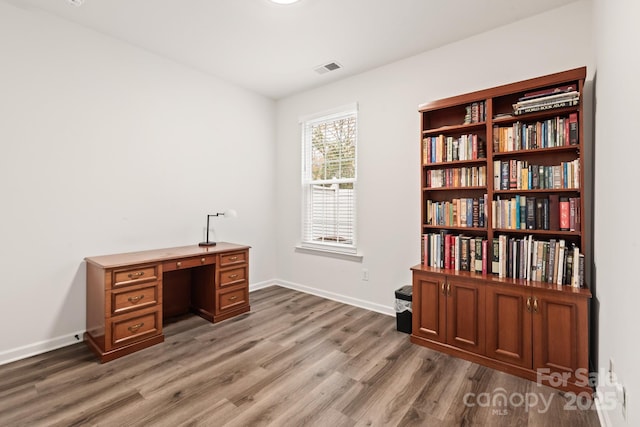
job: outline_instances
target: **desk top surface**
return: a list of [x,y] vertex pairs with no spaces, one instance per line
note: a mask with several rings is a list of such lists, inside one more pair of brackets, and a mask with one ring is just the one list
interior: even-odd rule
[[89,257],[85,257],[85,261],[103,268],[111,268],[135,264],[139,264],[151,262],[160,262],[193,256],[240,250],[245,250],[251,248],[248,246],[225,242],[218,242],[215,246],[203,247],[196,245],[133,252]]

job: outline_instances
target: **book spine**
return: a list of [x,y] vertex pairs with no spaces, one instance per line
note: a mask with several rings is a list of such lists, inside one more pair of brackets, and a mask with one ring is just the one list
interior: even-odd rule
[[577,113],[571,113],[569,116],[569,144],[572,145],[577,145],[579,141],[578,140],[578,122]]
[[570,231],[570,208],[569,199],[566,197],[560,197],[559,202],[559,227],[561,231]]

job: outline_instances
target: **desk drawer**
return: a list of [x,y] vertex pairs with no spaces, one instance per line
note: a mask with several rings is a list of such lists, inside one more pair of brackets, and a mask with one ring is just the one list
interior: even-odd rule
[[163,263],[163,271],[172,271],[182,269],[197,267],[197,266],[215,264],[215,255],[204,255],[195,257],[169,261]]
[[160,264],[153,264],[155,265],[150,265],[134,267],[128,267],[125,269],[117,270],[113,270],[112,274],[113,274],[112,282],[114,288],[133,285],[151,281],[155,281],[158,280]]
[[225,287],[237,285],[245,282],[247,274],[246,275],[247,267],[240,267],[238,268],[230,269],[219,272],[220,276],[219,284],[220,288]]
[[231,266],[247,262],[248,254],[247,250],[239,252],[227,253],[220,255],[220,267],[225,268],[223,267]]
[[153,335],[159,334],[162,326],[161,310],[154,311],[132,317],[128,316],[123,319],[118,318],[112,319],[112,342],[113,348],[131,343]]
[[125,289],[112,291],[110,300],[111,306],[109,310],[111,316],[117,315],[154,306],[158,304],[159,298],[159,287],[156,282],[147,286],[140,287],[136,289]]
[[248,288],[245,286],[237,289],[230,290],[226,291],[220,291],[217,296],[218,313],[233,309],[248,304]]

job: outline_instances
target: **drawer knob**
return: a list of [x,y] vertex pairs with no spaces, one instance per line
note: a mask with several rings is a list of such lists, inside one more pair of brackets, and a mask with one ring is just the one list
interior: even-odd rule
[[201,262],[204,263],[205,263],[206,259],[203,257],[202,259],[201,257]]
[[228,300],[232,301],[238,298],[236,297],[238,296],[232,296],[228,298],[230,299]]
[[144,295],[138,295],[140,296],[130,297],[129,296],[128,301],[133,304],[137,303],[138,302],[144,298]]
[[141,322],[139,323],[128,327],[128,330],[133,333],[134,333],[139,330],[143,325],[144,327],[144,322]]
[[238,274],[232,274],[228,276],[230,279],[234,279],[238,277]]
[[238,256],[233,256],[229,258],[231,261],[236,261],[238,258]]
[[176,265],[179,269],[182,265],[182,264],[179,260],[176,264]]
[[131,279],[135,279],[139,278],[144,275],[144,271],[139,271],[141,272],[129,273],[128,276]]

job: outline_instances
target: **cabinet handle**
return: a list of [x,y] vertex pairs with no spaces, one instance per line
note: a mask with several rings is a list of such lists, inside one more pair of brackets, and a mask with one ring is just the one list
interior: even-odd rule
[[134,333],[138,330],[143,326],[144,326],[144,322],[142,322],[137,324],[136,324],[129,327],[128,328],[129,331],[133,333]]
[[203,256],[203,258],[201,258],[201,262],[204,263],[206,262],[206,260]]
[[179,260],[176,264],[176,265],[179,269],[182,265],[182,264]]
[[536,298],[534,298],[533,306],[533,310],[536,314],[538,311],[538,299]]
[[527,300],[526,304],[527,308],[527,311],[530,312],[531,312],[531,297],[528,297]]
[[451,288],[450,283],[447,283],[447,296],[450,296],[451,294]]
[[136,279],[144,275],[144,271],[139,271],[141,272],[129,273],[128,276],[131,279]]
[[138,295],[140,296],[130,297],[129,296],[128,301],[133,304],[137,303],[139,301],[144,298],[144,295]]
[[230,299],[228,300],[232,301],[238,298],[236,297],[238,296],[232,296],[228,298]]
[[233,256],[229,258],[231,261],[235,261],[239,258],[237,256]]
[[234,279],[238,277],[238,274],[232,274],[228,276],[230,279]]
[[442,292],[442,294],[446,296],[446,284],[443,282],[441,286]]

